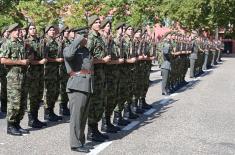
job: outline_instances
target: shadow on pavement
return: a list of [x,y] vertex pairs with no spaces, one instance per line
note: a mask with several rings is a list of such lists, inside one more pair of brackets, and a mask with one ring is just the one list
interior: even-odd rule
[[[171,98],[167,98],[169,99],[163,99],[159,101],[152,103],[153,109],[155,109],[154,112],[148,115],[143,115],[145,114],[140,115],[139,119],[133,120],[131,121],[139,121],[139,122],[136,126],[129,130],[125,131],[123,131],[123,130],[115,134],[106,134],[110,136],[110,141],[112,141],[122,139],[122,138],[127,136],[134,131],[139,129],[140,128],[144,126],[152,123],[155,118],[161,117],[162,114],[168,111],[168,109],[172,107],[171,105],[176,102],[178,101]],[[94,145],[94,146],[99,144],[101,143],[91,142],[87,142],[90,144]],[[166,100],[167,101],[163,103],[165,104],[160,104],[164,101],[162,100]]]
[[32,127],[26,128],[30,131],[34,131],[41,130],[55,126],[63,123],[69,123],[70,118],[68,115],[67,117],[63,116],[63,119],[61,121],[55,122],[45,121],[47,124],[47,126],[40,129],[38,128],[30,128]]

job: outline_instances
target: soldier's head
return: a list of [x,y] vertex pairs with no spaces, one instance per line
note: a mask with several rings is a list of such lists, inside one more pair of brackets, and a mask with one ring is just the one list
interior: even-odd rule
[[138,38],[137,39],[141,38],[142,31],[141,28],[136,28],[134,31],[134,38]]
[[20,31],[19,24],[17,23],[10,25],[8,29],[9,33],[10,33],[10,37],[13,39],[18,39],[19,37]]
[[129,25],[127,26],[126,27],[125,34],[129,36],[132,36],[133,32],[133,28]]
[[126,25],[122,22],[118,23],[117,22],[117,26],[116,24],[115,29],[118,35],[122,35],[123,33],[123,27]]
[[8,26],[6,26],[2,28],[1,32],[1,36],[4,38],[8,38],[9,36]]
[[176,34],[174,32],[172,35],[172,40],[176,40]]
[[29,36],[33,36],[33,37],[37,35],[37,33],[36,26],[32,23],[31,23],[28,28],[28,34]]
[[68,38],[69,36],[69,31],[70,31],[68,27],[67,26],[63,27],[60,31],[61,36],[65,37],[63,38]]
[[74,40],[75,38],[75,32],[74,28],[70,28],[72,29],[69,29],[68,38],[70,40]]
[[92,28],[91,29],[97,32],[100,30],[101,21],[100,20],[98,16],[96,15],[92,15],[94,16],[90,16],[88,19],[88,26]]
[[103,31],[108,34],[110,33],[111,29],[111,21],[110,20],[106,18],[107,19],[105,19],[102,21],[100,26]]
[[20,31],[21,31],[22,38],[23,36],[25,38],[27,34],[26,27],[22,27]]
[[45,33],[46,33],[48,37],[54,38],[56,35],[56,27],[54,25],[50,25],[45,28]]

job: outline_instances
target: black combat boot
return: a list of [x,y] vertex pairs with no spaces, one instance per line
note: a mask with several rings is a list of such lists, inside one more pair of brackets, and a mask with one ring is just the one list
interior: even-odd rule
[[125,126],[129,124],[130,123],[132,123],[130,121],[123,119],[122,114],[119,112],[114,112],[114,116],[113,121],[114,124],[120,126]]
[[143,109],[151,109],[152,107],[152,105],[147,104],[145,98],[141,98],[139,101],[139,102],[142,106]]
[[61,103],[60,106],[60,110],[59,111],[60,115],[66,116],[70,116],[70,111],[67,106],[67,103]]
[[133,111],[137,114],[143,114],[145,112],[143,108],[142,110],[142,105],[140,104],[138,104],[138,100],[136,99],[134,100],[133,101]]
[[87,140],[99,142],[104,142],[106,139],[100,135],[97,131],[98,131],[98,125],[96,130],[96,125],[90,124],[88,124],[88,127]]
[[8,122],[7,125],[7,134],[9,134],[15,136],[22,136],[22,132],[20,131],[19,130],[16,126],[15,123],[12,123]]
[[102,120],[101,131],[109,133],[116,133],[121,130],[120,129],[120,128],[115,126],[111,123],[110,118],[109,116],[106,116],[102,118]]
[[23,134],[29,134],[30,133],[29,130],[25,129],[24,129],[20,126],[20,122],[16,122],[15,125],[16,128]]
[[43,127],[48,125],[44,122],[39,121],[38,119],[38,115],[36,114],[28,113],[28,126],[32,127],[33,128],[43,128]]
[[126,103],[128,104],[125,104],[124,109],[124,118],[129,119],[137,119],[139,116],[138,115],[133,113],[131,108],[131,104],[130,103]]
[[56,122],[63,119],[62,118],[62,117],[55,114],[53,110],[54,109],[46,108],[44,110],[44,119],[47,120],[54,122]]

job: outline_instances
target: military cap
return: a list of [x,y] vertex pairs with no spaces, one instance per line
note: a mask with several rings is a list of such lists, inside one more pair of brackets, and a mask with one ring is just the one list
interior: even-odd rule
[[120,22],[116,24],[115,29],[115,30],[119,29],[119,28],[124,26],[126,24],[122,22]]
[[111,21],[110,20],[106,18],[107,19],[105,19],[101,22],[101,26],[102,30],[109,22],[111,25]]
[[81,27],[75,30],[77,34],[78,32],[78,34],[83,36],[87,34],[88,34],[89,30],[89,27]]
[[48,32],[50,28],[55,28],[55,26],[53,25],[48,25],[45,29],[45,33],[47,33]]
[[8,26],[4,26],[1,31],[1,35],[2,35],[8,30]]
[[93,15],[89,17],[88,18],[88,26],[92,26],[96,20],[99,20],[99,17],[97,15]]
[[60,29],[60,33],[62,33],[67,30],[70,31],[69,27],[66,26]]
[[136,33],[140,30],[142,33],[142,29],[139,27],[134,28],[134,31],[132,32]]
[[13,31],[14,29],[19,28],[19,24],[17,23],[13,23],[15,24],[10,25],[8,29],[9,32]]

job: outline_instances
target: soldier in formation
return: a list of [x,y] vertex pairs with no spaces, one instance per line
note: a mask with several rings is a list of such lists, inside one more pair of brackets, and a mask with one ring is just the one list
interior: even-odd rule
[[[212,39],[205,35],[201,36],[196,32],[188,33],[182,33],[176,30],[171,30],[163,36],[155,37],[156,33],[152,31],[148,25],[144,27],[135,27],[119,21],[114,27],[111,20],[107,18],[102,21],[96,14],[88,18],[88,28],[71,29],[66,26],[59,30],[57,26],[53,25],[49,25],[44,29],[45,35],[39,39],[35,24],[29,24],[27,28],[20,28],[19,24],[15,24],[11,25],[7,28],[2,29],[1,38],[0,60],[1,92],[1,112],[7,111],[7,134],[16,135],[28,134],[29,131],[21,128],[20,124],[27,106],[29,120],[28,125],[33,128],[42,128],[48,125],[46,122],[40,121],[38,114],[42,98],[44,101],[44,120],[55,122],[59,121],[64,118],[59,115],[68,116],[71,114],[70,125],[70,146],[73,151],[84,152],[89,152],[93,147],[86,144],[84,132],[86,123],[88,120],[88,130],[87,139],[92,141],[103,142],[110,138],[107,134],[100,132],[97,122],[102,121],[101,127],[101,131],[108,133],[116,133],[120,131],[122,126],[126,126],[134,119],[136,119],[147,110],[153,107],[146,103],[146,96],[149,86],[149,79],[152,63],[156,56],[161,69],[162,81],[162,95],[168,95],[186,84],[185,78],[188,68],[190,68],[190,77],[193,78],[199,75],[205,70],[221,61],[221,51],[223,47],[221,40]],[[57,101],[59,102],[60,111],[58,116],[54,109]],[[113,121],[110,120],[113,114]]]

